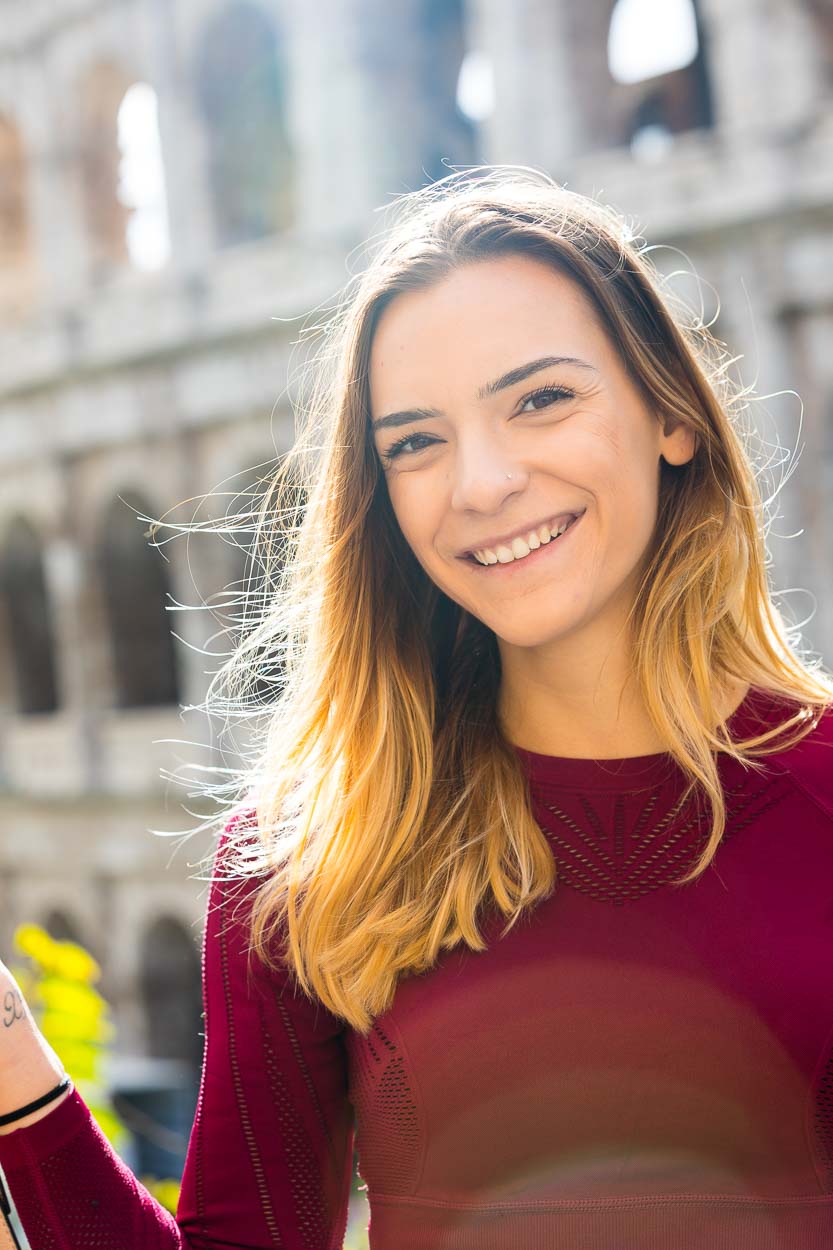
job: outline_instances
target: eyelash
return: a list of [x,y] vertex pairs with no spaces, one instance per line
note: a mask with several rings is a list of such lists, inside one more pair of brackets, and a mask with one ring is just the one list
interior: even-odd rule
[[[561,386],[545,386],[537,389],[525,396],[521,403],[521,408],[530,401],[544,395],[549,395],[559,399],[574,398],[575,393],[567,387]],[[417,454],[414,452],[404,452],[404,446],[417,438],[431,438],[429,436],[418,432],[404,435],[391,445],[387,452],[382,453],[383,459],[390,462],[402,454],[409,455]],[[422,450],[425,448],[417,448],[416,451]]]

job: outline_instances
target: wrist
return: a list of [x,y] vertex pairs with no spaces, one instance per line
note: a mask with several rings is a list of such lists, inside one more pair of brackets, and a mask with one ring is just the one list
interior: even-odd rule
[[[68,1098],[74,1087],[71,1079],[66,1073],[44,1093],[17,1107],[14,1112],[6,1113],[15,1117],[5,1124],[6,1114],[0,1115],[0,1135],[13,1132],[19,1128],[24,1128],[35,1123],[46,1116]],[[28,1108],[28,1114],[20,1114]]]
[[17,1129],[25,1129],[26,1125],[33,1124],[55,1106],[60,1105],[73,1090],[73,1083],[67,1074],[44,1094],[15,1110],[0,1116],[0,1131],[6,1129],[13,1131]]
[[[67,1074],[62,1063],[52,1049],[45,1046],[38,1046],[11,1068],[5,1067],[0,1076],[0,1116],[12,1113],[37,1100],[54,1089]],[[0,1126],[0,1134],[6,1134],[41,1119],[67,1098],[72,1091],[70,1087],[58,1097],[43,1107],[12,1123]]]

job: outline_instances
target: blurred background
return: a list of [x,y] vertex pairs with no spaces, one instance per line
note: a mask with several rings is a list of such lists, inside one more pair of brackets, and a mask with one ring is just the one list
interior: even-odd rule
[[193,879],[193,866],[208,844],[175,844],[148,831],[192,828],[206,804],[170,780],[184,765],[222,763],[214,728],[196,708],[237,627],[230,607],[246,579],[246,539],[199,533],[152,547],[146,518],[208,519],[251,508],[257,483],[294,440],[291,368],[300,319],[338,293],[360,242],[382,225],[378,207],[461,166],[480,163],[530,165],[621,210],[656,249],[651,257],[739,362],[735,369],[762,397],[750,414],[763,436],[759,462],[771,488],[781,486],[771,538],[773,584],[810,650],[829,660],[833,645],[833,0],[167,0],[0,0],[0,952],[23,921],[84,945],[98,959],[118,1030],[112,1084],[135,1128],[135,1162],[146,1174],[179,1175],[203,1050],[198,956],[206,887]]

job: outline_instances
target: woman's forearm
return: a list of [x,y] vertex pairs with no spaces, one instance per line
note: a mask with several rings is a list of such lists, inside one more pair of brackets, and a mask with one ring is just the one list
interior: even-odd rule
[[[17,983],[8,968],[0,960],[0,1116],[13,1112],[44,1095],[56,1086],[65,1074],[62,1063],[37,1026]],[[70,1088],[58,1098],[21,1119],[0,1127],[0,1134],[7,1134],[33,1123],[47,1115],[70,1095]]]

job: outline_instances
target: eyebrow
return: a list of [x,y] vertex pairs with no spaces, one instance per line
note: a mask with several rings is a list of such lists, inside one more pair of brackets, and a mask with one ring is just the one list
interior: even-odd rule
[[[595,373],[599,372],[591,364],[579,358],[568,356],[545,356],[515,367],[494,380],[486,384],[477,391],[476,398],[482,400],[507,388],[516,385],[541,370],[559,365],[570,365],[586,369]],[[421,407],[387,414],[371,421],[372,429],[394,428],[410,422],[442,417],[443,413],[437,409]]]

